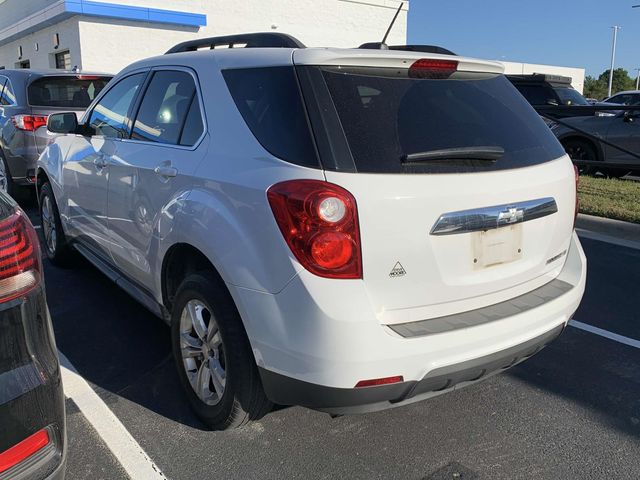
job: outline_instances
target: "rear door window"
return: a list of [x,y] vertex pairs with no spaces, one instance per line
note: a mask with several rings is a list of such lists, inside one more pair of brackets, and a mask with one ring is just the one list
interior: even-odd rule
[[[532,108],[504,76],[491,74],[467,74],[459,72],[446,79],[409,78],[405,70],[338,67],[302,67],[320,69],[333,106],[321,105],[321,111],[336,112],[353,158],[354,171],[372,173],[440,173],[499,170],[534,165],[561,157],[565,152],[556,138]],[[432,151],[473,147],[505,150],[498,160],[442,158],[421,162],[407,162],[405,157]]]
[[[162,71],[155,72],[145,93],[138,112],[131,137],[133,139],[159,143],[175,145],[180,144],[193,145],[202,134],[203,128],[194,78],[189,73],[182,71]],[[199,116],[201,121],[196,121]],[[189,123],[185,123],[188,117]]]
[[32,82],[27,88],[28,101],[31,106],[44,107],[52,107],[78,109],[86,109],[94,99],[108,83],[111,77],[80,75],[66,75],[64,76],[48,76],[42,77]]

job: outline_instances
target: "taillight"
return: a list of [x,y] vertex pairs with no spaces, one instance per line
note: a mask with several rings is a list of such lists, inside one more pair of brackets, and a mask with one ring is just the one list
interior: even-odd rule
[[316,275],[327,278],[356,279],[362,278],[362,265],[359,226],[355,199],[350,192],[334,184],[315,180],[293,180],[276,184],[268,189],[267,196],[276,220],[286,242],[294,255],[305,268]]
[[409,69],[409,76],[413,78],[421,78],[438,79],[447,78],[452,74],[457,71],[458,66],[458,62],[454,60],[436,59],[419,59],[412,64]]
[[46,126],[47,122],[47,116],[37,115],[15,115],[11,117],[13,123],[15,127],[21,130],[30,131],[34,131],[42,126]]
[[578,195],[579,179],[580,179],[578,167],[574,165],[575,181],[575,204],[574,219],[574,223],[573,225],[575,229],[575,226],[576,222],[579,211],[579,199]]
[[40,260],[40,252],[38,239],[35,230],[26,216],[21,210],[18,210],[6,219],[0,222],[0,302],[6,302],[27,293],[40,283],[42,270]]
[[50,440],[49,435],[46,429],[43,429],[30,436],[24,440],[0,454],[0,473],[1,473],[17,465],[49,444]]

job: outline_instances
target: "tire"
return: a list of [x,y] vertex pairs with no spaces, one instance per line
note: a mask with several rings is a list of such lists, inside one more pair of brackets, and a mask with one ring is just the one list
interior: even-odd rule
[[65,267],[70,265],[72,256],[71,248],[68,243],[62,227],[58,209],[52,189],[49,183],[44,183],[40,190],[39,201],[39,207],[44,243],[43,248],[51,262],[56,265]]
[[[580,160],[595,161],[599,160],[596,148],[590,142],[580,139],[574,139],[563,140],[562,144],[570,158],[573,160]],[[594,175],[598,169],[592,165],[586,166],[577,165],[580,175]]]
[[[171,333],[173,352],[180,380],[193,410],[204,423],[214,430],[224,430],[239,427],[251,420],[259,419],[271,410],[272,405],[265,395],[249,342],[240,317],[233,301],[223,283],[210,272],[200,272],[187,276],[178,289],[172,311]],[[207,349],[202,348],[207,342]]]

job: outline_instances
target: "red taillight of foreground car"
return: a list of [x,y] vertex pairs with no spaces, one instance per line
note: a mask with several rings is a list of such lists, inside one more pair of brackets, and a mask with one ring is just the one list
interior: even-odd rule
[[575,194],[576,192],[575,199],[574,224],[573,225],[575,229],[575,226],[576,222],[579,211],[579,199],[578,195],[579,179],[580,179],[578,167],[574,165],[575,181]]
[[46,126],[47,122],[47,116],[37,115],[15,115],[11,117],[13,123],[15,127],[21,130],[30,131],[34,131],[43,126]]
[[46,429],[43,429],[30,436],[24,440],[0,454],[0,473],[1,473],[17,465],[49,444],[50,440],[49,435]]
[[375,379],[363,380],[359,381],[355,386],[355,388],[371,387],[399,383],[403,382],[403,376],[394,376],[388,377]]
[[439,79],[447,78],[458,70],[458,62],[453,60],[437,59],[419,59],[412,64],[409,69],[409,77],[414,78]]
[[16,298],[26,293],[34,288],[40,283],[41,275],[40,253],[38,239],[35,230],[26,216],[20,209],[6,219],[0,222],[0,302],[5,302]]
[[293,180],[276,184],[268,189],[267,196],[276,220],[285,240],[295,257],[307,270],[321,277],[341,279],[362,279],[362,267],[360,237],[356,203],[353,195],[343,188],[327,182],[314,180]]

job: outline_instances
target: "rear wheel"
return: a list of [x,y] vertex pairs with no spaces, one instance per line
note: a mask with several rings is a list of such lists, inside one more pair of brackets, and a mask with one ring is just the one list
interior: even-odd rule
[[[598,161],[598,157],[596,149],[590,142],[580,139],[569,139],[562,142],[566,152],[572,160]],[[587,175],[596,174],[597,168],[591,165],[582,165],[578,163],[577,165],[579,173],[583,175]]]
[[249,421],[261,418],[271,409],[272,405],[265,395],[252,352],[238,312],[224,285],[209,271],[188,275],[179,288],[172,310],[172,346],[180,380],[192,407],[201,420],[213,429],[220,430],[238,427]]
[[59,266],[69,266],[71,255],[71,250],[64,233],[62,227],[58,209],[53,192],[49,183],[45,183],[41,188],[39,198],[39,205],[43,237],[44,237],[44,249],[51,262]]

